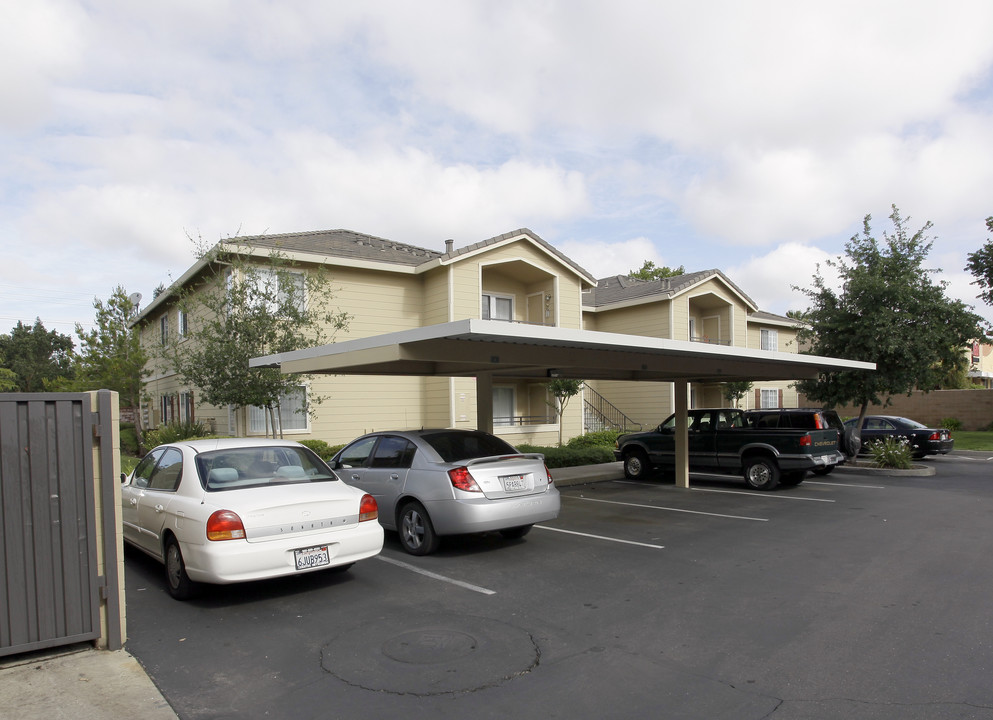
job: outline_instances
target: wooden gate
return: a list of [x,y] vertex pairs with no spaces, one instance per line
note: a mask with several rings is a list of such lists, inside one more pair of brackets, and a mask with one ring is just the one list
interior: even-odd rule
[[[118,558],[113,463],[113,418],[116,393],[101,391],[94,393],[0,394],[0,656],[93,640],[101,639],[101,603],[110,603],[110,613],[120,615]],[[123,643],[121,625],[108,622],[109,636],[102,640],[109,649],[119,649]],[[99,467],[100,487],[94,482],[95,462]],[[98,507],[112,510],[98,513]]]

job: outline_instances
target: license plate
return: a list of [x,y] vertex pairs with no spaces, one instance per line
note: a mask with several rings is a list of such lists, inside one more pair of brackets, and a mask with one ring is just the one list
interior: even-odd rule
[[510,476],[501,476],[500,479],[506,492],[525,490],[528,488],[527,475],[512,475]]
[[306,570],[331,564],[327,545],[309,548],[294,550],[295,561],[297,570]]

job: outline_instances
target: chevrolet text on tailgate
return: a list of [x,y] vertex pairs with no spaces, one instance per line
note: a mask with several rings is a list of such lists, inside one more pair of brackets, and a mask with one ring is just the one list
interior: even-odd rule
[[[808,472],[831,467],[845,459],[838,449],[838,432],[833,429],[757,429],[751,426],[743,410],[719,408],[689,410],[687,414],[689,467],[691,471],[740,474],[751,488],[767,491],[779,485],[790,486],[800,484]],[[675,463],[675,416],[671,415],[654,430],[620,436],[616,442],[615,457],[624,463],[625,476],[631,479],[643,479],[656,470],[673,470]]]

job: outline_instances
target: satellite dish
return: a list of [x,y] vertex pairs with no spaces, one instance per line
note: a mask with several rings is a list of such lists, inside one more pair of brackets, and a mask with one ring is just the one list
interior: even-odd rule
[[136,292],[128,296],[129,301],[133,306],[137,308],[142,298],[142,293]]

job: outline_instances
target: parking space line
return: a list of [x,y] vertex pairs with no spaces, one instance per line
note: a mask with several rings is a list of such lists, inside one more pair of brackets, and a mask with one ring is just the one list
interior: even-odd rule
[[461,587],[476,592],[487,595],[495,595],[496,591],[491,590],[457,580],[419,568],[413,565],[390,558],[381,554],[374,557],[380,560],[425,576],[434,579]]
[[656,510],[693,514],[725,518],[754,521],[767,522],[769,519],[708,512],[661,506],[631,503],[582,497],[576,497],[563,495],[563,497],[585,501],[619,505],[630,507],[635,507]]
[[808,485],[812,484],[843,487],[863,488],[874,489],[886,489],[886,486],[882,486],[859,484],[832,482],[805,480],[804,483]]
[[656,549],[664,549],[664,546],[621,539],[581,532],[573,531],[541,525],[534,525],[533,527],[551,531],[580,536],[594,539],[598,539],[613,542],[634,545]]
[[832,503],[837,502],[831,499],[813,498],[790,495],[772,494],[729,490],[703,488],[690,488],[692,491],[703,492],[733,494],[758,499],[775,499],[805,501]]

